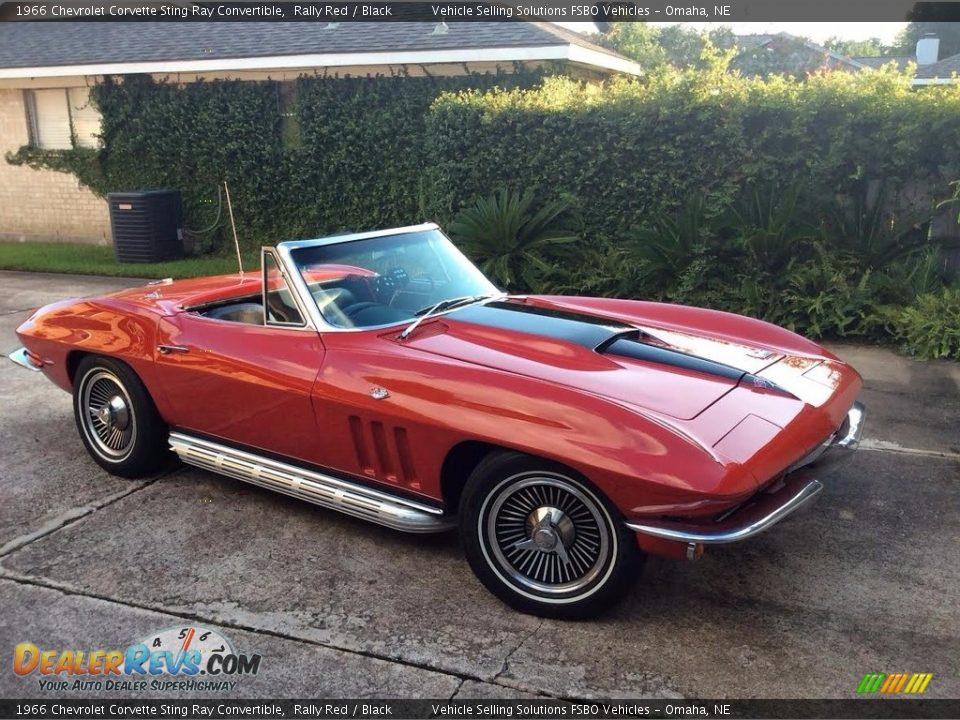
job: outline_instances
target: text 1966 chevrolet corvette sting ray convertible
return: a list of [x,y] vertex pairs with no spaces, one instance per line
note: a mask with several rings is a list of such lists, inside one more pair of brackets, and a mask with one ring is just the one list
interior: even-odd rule
[[822,347],[783,329],[749,318],[705,309],[647,302],[579,297],[505,295],[490,283],[433,224],[281,244],[262,250],[262,273],[156,283],[104,296],[54,303],[39,310],[17,330],[24,347],[10,357],[72,393],[79,434],[94,460],[114,475],[133,477],[156,471],[172,448],[181,461],[410,533],[459,528],[468,560],[481,581],[501,599],[527,612],[564,617],[587,616],[618,597],[645,552],[678,559],[699,557],[705,544],[739,541],[767,529],[813,497],[823,486],[806,473],[857,448],[863,424],[859,374]]

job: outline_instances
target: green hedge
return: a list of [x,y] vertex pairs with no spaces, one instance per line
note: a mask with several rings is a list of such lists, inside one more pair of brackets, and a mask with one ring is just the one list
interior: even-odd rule
[[429,106],[441,93],[472,88],[532,86],[541,80],[539,73],[520,73],[507,75],[479,74],[448,78],[394,76],[370,78],[301,78],[298,84],[297,111],[301,126],[302,148],[291,153],[289,171],[284,184],[285,200],[279,211],[289,234],[313,236],[326,231],[349,229],[356,231],[410,224],[426,219],[425,179],[427,170],[426,123]]
[[641,80],[619,79],[600,85],[530,73],[442,78],[397,76],[369,78],[304,77],[295,83],[220,81],[173,85],[136,76],[95,86],[93,96],[103,115],[104,149],[55,152],[24,148],[9,160],[73,173],[97,193],[163,186],[182,189],[189,227],[201,228],[213,222],[219,180],[229,181],[241,232],[248,243],[350,229],[366,229],[414,222],[429,217],[448,223],[459,209],[503,187],[574,197],[582,208],[586,234],[616,239],[657,212],[678,207],[693,193],[705,197],[707,215],[733,201],[744,187],[807,187],[827,195],[849,192],[865,179],[885,179],[890,189],[943,198],[960,171],[960,88],[910,89],[908,78],[891,72],[818,74],[805,81],[744,79],[716,67],[703,71],[663,70]]
[[444,220],[458,208],[505,185],[518,189],[537,188],[547,194],[569,194],[580,200],[588,236],[619,237],[655,212],[673,209],[694,193],[705,196],[708,214],[734,200],[744,187],[802,187],[825,196],[856,192],[864,180],[883,179],[893,195],[941,199],[949,193],[949,182],[960,174],[960,88],[911,90],[908,77],[885,71],[855,75],[839,72],[814,76],[803,83],[777,77],[768,81],[742,78],[716,70],[680,72],[668,69],[646,80],[616,80],[601,88],[552,77],[540,89],[446,94],[433,104],[428,123],[432,210]]

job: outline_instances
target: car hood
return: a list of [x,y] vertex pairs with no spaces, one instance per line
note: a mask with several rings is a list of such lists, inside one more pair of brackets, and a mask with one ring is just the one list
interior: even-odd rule
[[514,298],[461,308],[419,329],[404,345],[419,350],[512,373],[532,377],[575,388],[678,419],[689,421],[743,382],[780,389],[756,375],[784,357],[783,352],[681,329],[640,324],[622,315],[564,307],[562,299]]

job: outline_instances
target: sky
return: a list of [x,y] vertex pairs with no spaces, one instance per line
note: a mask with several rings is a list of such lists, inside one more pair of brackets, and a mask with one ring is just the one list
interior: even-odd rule
[[[806,37],[816,42],[821,43],[831,37],[854,40],[865,40],[876,36],[886,44],[891,44],[897,35],[907,24],[906,22],[869,22],[847,23],[812,22],[734,22],[730,23],[682,23],[708,31],[721,25],[729,25],[736,34],[772,34],[783,32],[793,35]],[[681,23],[650,23],[659,26],[673,25]]]
[[[743,22],[721,23],[698,22],[690,23],[664,22],[654,22],[650,25],[663,26],[681,24],[707,31],[723,25],[730,26],[736,34],[772,34],[783,32],[809,38],[815,42],[821,43],[831,37],[854,40],[862,40],[877,37],[885,44],[892,44],[898,32],[906,26],[906,22],[860,22],[856,23],[810,22]],[[577,23],[557,23],[582,32],[592,32],[595,28],[592,23]]]

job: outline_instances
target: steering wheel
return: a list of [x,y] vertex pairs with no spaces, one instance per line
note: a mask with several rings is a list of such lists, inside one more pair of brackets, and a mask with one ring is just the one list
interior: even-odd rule
[[362,310],[380,305],[380,303],[369,301],[361,301],[349,305],[343,308],[342,310],[345,315],[352,320],[353,316]]

